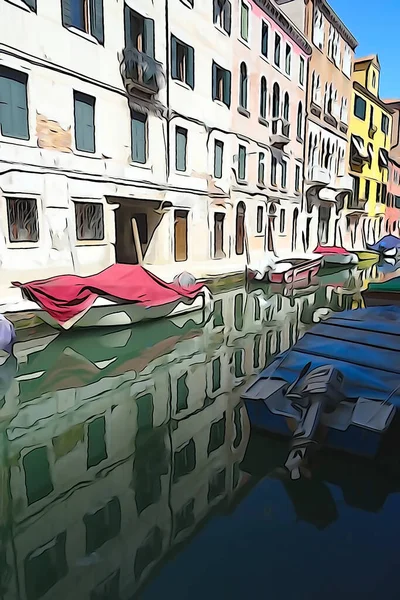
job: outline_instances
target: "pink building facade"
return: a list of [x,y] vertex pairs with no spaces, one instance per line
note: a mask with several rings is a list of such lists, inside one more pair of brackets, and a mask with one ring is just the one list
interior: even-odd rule
[[232,128],[237,138],[237,151],[234,157],[234,171],[236,180],[232,189],[232,197],[237,215],[245,210],[246,228],[249,232],[250,252],[257,254],[263,249],[284,256],[294,251],[303,251],[302,229],[302,210],[304,158],[306,86],[311,47],[304,36],[276,6],[267,0],[235,0],[232,33],[233,50],[232,79]]
[[385,214],[385,230],[387,234],[393,234],[399,236],[400,234],[400,164],[393,159],[389,159],[389,175]]

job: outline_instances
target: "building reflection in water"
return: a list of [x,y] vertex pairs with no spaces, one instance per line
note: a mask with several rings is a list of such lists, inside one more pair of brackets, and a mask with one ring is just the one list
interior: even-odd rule
[[152,571],[195,535],[217,507],[223,511],[238,502],[250,476],[240,467],[249,440],[249,427],[246,412],[239,398],[240,389],[248,377],[264,368],[281,352],[289,348],[317,319],[358,304],[364,275],[353,271],[342,284],[322,280],[307,290],[281,290],[279,294],[264,286],[247,291],[240,288],[216,294],[212,314],[197,313],[122,330],[59,335],[49,331],[17,344],[18,365],[13,357],[0,367],[0,432],[1,456],[0,529],[0,588],[3,599],[70,598],[70,594],[95,600],[132,596],[146,583]]

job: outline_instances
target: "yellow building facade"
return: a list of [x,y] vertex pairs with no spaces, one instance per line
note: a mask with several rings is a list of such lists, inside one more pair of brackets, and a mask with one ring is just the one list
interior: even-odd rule
[[389,159],[392,125],[392,111],[379,97],[380,67],[378,57],[375,55],[355,60],[353,72],[353,87],[349,126],[350,151],[349,156],[349,172],[353,180],[353,193],[348,202],[347,225],[351,233],[352,245],[362,247],[366,242],[373,243],[382,237],[384,233],[384,217],[386,206]]

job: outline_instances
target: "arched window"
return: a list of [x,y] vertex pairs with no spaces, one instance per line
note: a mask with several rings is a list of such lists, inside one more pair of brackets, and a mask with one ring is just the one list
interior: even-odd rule
[[267,84],[266,79],[264,76],[261,78],[260,93],[260,116],[265,119],[267,114]]
[[245,215],[246,207],[243,202],[239,202],[237,206],[236,213],[236,249],[236,254],[241,256],[244,252],[245,232]]
[[240,66],[240,81],[239,100],[239,104],[242,108],[247,109],[248,99],[248,80],[247,69],[246,65],[243,61]]
[[272,113],[272,118],[277,118],[279,117],[280,109],[279,110],[280,104],[280,90],[279,86],[276,82],[273,87],[273,92]]
[[298,106],[297,117],[297,138],[301,140],[302,140],[302,133],[303,125],[302,120],[303,122],[303,117],[302,102],[299,102]]
[[286,91],[284,98],[283,117],[288,123],[289,121],[289,103],[290,103],[289,99],[289,95]]

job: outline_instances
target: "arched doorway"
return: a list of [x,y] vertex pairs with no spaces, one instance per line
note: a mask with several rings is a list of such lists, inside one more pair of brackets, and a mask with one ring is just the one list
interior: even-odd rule
[[293,217],[292,238],[292,250],[293,252],[296,248],[297,241],[298,227],[298,218],[299,212],[298,208],[295,208],[293,213]]
[[245,214],[246,208],[244,202],[239,202],[237,206],[236,213],[236,254],[241,256],[244,252],[245,236]]
[[271,203],[269,207],[268,215],[267,238],[267,251],[275,253],[274,239],[274,235],[276,215],[276,207],[274,203]]

